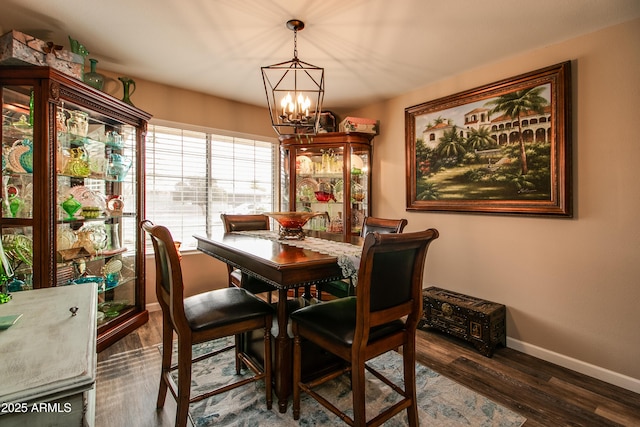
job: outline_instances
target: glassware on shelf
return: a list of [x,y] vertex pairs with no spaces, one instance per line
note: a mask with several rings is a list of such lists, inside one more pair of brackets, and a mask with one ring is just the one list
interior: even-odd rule
[[111,250],[116,250],[120,249],[119,226],[117,222],[112,224],[105,224],[107,236],[107,247]]
[[[2,236],[2,244],[5,253],[8,258],[14,272],[20,271],[24,273],[25,269],[30,271],[30,268],[33,264],[33,242],[30,237],[22,234],[9,233]],[[24,278],[28,282],[27,277],[27,273]]]
[[336,198],[333,193],[334,187],[330,184],[326,182],[320,182],[318,186],[318,191],[314,192],[316,200],[319,202],[328,202],[331,200],[336,202]]
[[32,126],[25,115],[21,115],[17,122],[13,123],[13,125],[12,125],[20,134],[25,135],[31,135],[32,133]]
[[58,251],[70,249],[72,248],[77,240],[76,234],[67,226],[67,228],[59,229],[57,237],[57,249]]
[[30,139],[26,139],[15,141],[9,150],[7,156],[8,166],[13,172],[20,173],[33,173],[33,145]]
[[67,122],[67,126],[68,132],[76,136],[82,137],[86,137],[88,133],[89,121],[89,117],[88,113],[79,110],[70,111],[70,116]]
[[64,219],[71,221],[76,219],[75,214],[82,207],[81,203],[76,200],[73,195],[69,195],[67,199],[61,204],[62,209],[67,213],[67,217]]
[[10,194],[9,197],[9,209],[13,218],[17,218],[22,207],[23,207],[24,203],[20,197],[16,194]]
[[116,153],[112,153],[109,158],[105,178],[109,181],[121,182],[125,179],[128,172],[132,165],[132,160],[126,156]]
[[117,216],[121,216],[123,211],[124,205],[124,201],[121,195],[111,195],[107,197],[106,205],[107,211],[109,215],[113,217]]
[[102,212],[100,208],[96,206],[83,206],[82,208],[81,215],[86,219],[94,219],[99,218]]
[[58,109],[56,113],[56,131],[59,133],[66,133],[67,131],[67,118],[64,110],[62,109]]
[[122,148],[123,144],[123,137],[118,132],[114,131],[110,131],[106,133],[106,139],[105,143],[110,146],[118,148]]
[[[99,252],[104,251],[107,247],[109,239],[108,232],[105,224],[101,223],[92,222],[92,223],[85,224],[76,232],[80,238],[87,239],[85,243],[90,242],[93,247],[95,253]],[[85,235],[81,233],[88,233]],[[84,243],[81,245],[84,246]]]
[[91,171],[88,160],[88,156],[85,149],[82,147],[77,147],[69,149],[70,158],[66,160],[66,164],[63,173],[70,176],[77,177],[88,177],[91,173]]
[[121,274],[120,273],[123,267],[122,261],[118,259],[112,259],[106,263],[102,269],[102,273],[104,277],[105,281],[105,286],[106,290],[116,287],[119,283],[121,278]]
[[96,178],[101,179],[105,178],[104,177],[107,166],[107,160],[104,155],[104,144],[97,142],[93,142],[84,145],[84,149],[86,150],[88,160],[88,164],[90,171],[90,176]]
[[33,173],[33,145],[32,141],[28,139],[24,139],[22,142],[22,145],[27,147],[27,150],[21,153],[19,158],[19,162],[21,166],[25,171],[27,173]]
[[337,215],[330,220],[328,231],[334,233],[342,233],[343,231],[343,227],[342,212],[338,212]]
[[6,256],[1,240],[0,242],[0,304],[8,302],[11,298],[9,294],[8,287],[9,278],[13,277],[14,273],[9,261],[8,257]]
[[106,201],[104,196],[100,192],[91,190],[86,187],[81,185],[77,185],[70,188],[67,192],[62,194],[70,194],[74,196],[77,201],[81,203],[83,209],[90,208],[87,210],[93,211],[98,210],[98,217],[106,208]]
[[75,232],[77,239],[73,247],[76,248],[81,248],[85,251],[90,255],[95,255],[97,251],[96,251],[94,242],[92,239],[92,231],[85,229],[81,229]]

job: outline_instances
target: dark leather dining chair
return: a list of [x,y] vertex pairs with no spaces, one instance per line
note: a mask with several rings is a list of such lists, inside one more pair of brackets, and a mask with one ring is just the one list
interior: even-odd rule
[[[391,219],[372,217],[365,217],[361,231],[361,237],[365,237],[369,233],[375,231],[382,233],[402,233],[408,222],[406,219]],[[354,288],[349,278],[344,280],[336,280],[323,283],[317,285],[317,298],[322,301],[322,291],[339,298],[353,295]]]
[[[225,232],[263,230],[270,230],[270,224],[269,217],[261,214],[221,214],[221,218],[224,226]],[[229,286],[234,286],[243,288],[255,294],[266,293],[268,302],[272,302],[272,293],[274,287],[256,278],[252,277],[227,264],[229,275]]]
[[[168,389],[177,401],[177,406],[175,426],[182,427],[187,425],[189,404],[227,391],[258,380],[264,380],[265,385],[267,409],[271,409],[272,403],[271,359],[266,356],[262,368],[256,364],[234,344],[192,359],[192,345],[261,329],[264,337],[264,351],[266,355],[271,355],[271,336],[270,331],[274,311],[272,306],[244,289],[233,287],[219,289],[184,298],[182,271],[177,250],[170,232],[166,227],[156,225],[145,219],[140,225],[150,236],[153,244],[156,269],[156,295],[162,310],[162,367],[157,402],[157,408],[163,408]],[[212,356],[235,349],[236,369],[238,375],[243,364],[251,369],[255,375],[237,381],[231,384],[194,396],[190,395],[192,364]],[[171,365],[174,330],[177,334],[178,362],[176,366]],[[170,373],[178,369],[177,386]]]
[[[366,236],[359,268],[357,296],[343,298],[302,308],[290,314],[294,336],[293,407],[293,418],[300,419],[300,393],[305,392],[350,425],[361,426],[378,425],[406,409],[410,426],[418,426],[415,379],[415,338],[417,326],[422,314],[422,283],[426,254],[430,243],[438,237],[438,231],[433,229],[402,234],[383,234],[372,232]],[[351,372],[353,419],[329,402],[312,390],[319,385],[336,378],[346,371],[343,367],[314,381],[303,383],[301,379],[301,363],[303,356],[300,345],[303,340],[307,340],[338,356],[350,365],[346,370]],[[401,399],[366,422],[365,380],[366,369],[401,395]],[[367,364],[367,361],[389,351],[397,350],[402,345],[404,379],[404,388],[396,385]]]

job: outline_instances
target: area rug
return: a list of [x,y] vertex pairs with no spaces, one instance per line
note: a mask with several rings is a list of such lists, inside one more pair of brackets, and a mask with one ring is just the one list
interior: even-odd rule
[[[301,414],[299,422],[293,420],[290,401],[286,414],[279,413],[275,395],[272,409],[268,410],[265,403],[264,383],[259,381],[190,405],[190,417],[196,427],[213,426],[312,426],[345,425],[339,418],[304,393],[301,399]],[[501,427],[522,426],[526,419],[510,410],[439,374],[420,364],[416,364],[416,374],[420,425],[444,427],[470,426],[477,427],[484,426]],[[192,393],[198,393],[237,380],[232,350],[193,365]],[[398,395],[387,386],[367,372],[367,417],[372,418],[380,408],[385,408],[397,401]],[[318,392],[352,417],[349,380],[345,375],[318,388]],[[367,362],[402,387],[402,356],[394,352],[389,352]],[[193,347],[194,356],[228,344],[225,339]],[[405,410],[384,424],[390,427],[407,426]]]

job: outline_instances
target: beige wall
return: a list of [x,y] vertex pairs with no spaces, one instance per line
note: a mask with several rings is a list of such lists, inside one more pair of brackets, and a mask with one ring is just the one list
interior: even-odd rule
[[[163,120],[254,135],[262,135],[275,139],[275,133],[271,127],[266,109],[236,102],[174,87],[154,83],[132,76],[136,83],[136,89],[131,96],[131,103],[153,115],[152,120]],[[186,252],[183,257],[183,278],[188,296],[208,290],[227,286],[227,272],[226,265],[206,255],[196,252]],[[146,287],[147,303],[151,309],[156,308],[155,283],[155,267],[152,254],[147,254],[146,275]],[[117,80],[118,74],[103,70],[99,70],[106,78],[104,91],[120,99],[123,97],[122,84]]]
[[[508,345],[640,392],[640,222],[638,218],[640,211],[640,141],[638,135],[640,104],[640,19],[514,57],[455,76],[380,104],[358,111],[354,115],[380,118],[383,133],[375,139],[373,178],[373,215],[385,217],[406,217],[409,222],[407,231],[433,227],[440,231],[440,238],[431,246],[427,261],[426,286],[433,285],[507,304]],[[404,173],[397,173],[405,167],[404,108],[557,63],[572,60],[573,96],[573,115],[574,219],[554,219],[417,212],[405,212],[405,193],[396,189],[405,187]]]
[[[407,231],[436,227],[442,236],[432,245],[428,256],[425,286],[434,285],[506,304],[508,341],[509,346],[622,386],[640,393],[640,258],[640,195],[638,174],[640,154],[637,128],[640,109],[640,19],[514,57],[458,75],[351,114],[380,119],[382,132],[374,141],[373,196],[373,215],[385,217],[406,217],[409,221]],[[404,186],[404,108],[560,62],[572,60],[573,107],[574,219],[531,218],[447,213],[406,212]],[[131,101],[157,118],[271,136],[265,110],[186,91],[140,81]],[[217,285],[224,285],[226,271],[220,263],[202,255],[187,255],[184,262],[190,288],[202,290],[213,277]],[[154,300],[150,274],[148,295]]]

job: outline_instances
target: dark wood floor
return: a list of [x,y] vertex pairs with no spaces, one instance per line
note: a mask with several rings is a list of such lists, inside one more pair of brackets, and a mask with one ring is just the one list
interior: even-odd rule
[[[471,346],[464,342],[434,331],[420,331],[417,339],[418,359],[421,363],[526,417],[525,427],[574,426],[640,426],[640,395],[507,348],[498,348],[492,358],[482,356]],[[97,355],[99,361],[106,360],[118,353],[151,346],[161,342],[161,312],[152,312],[148,323]],[[158,372],[143,390],[126,390],[130,395],[126,399],[138,400],[147,397],[148,404],[155,405]],[[162,418],[171,420],[175,405],[169,404],[172,399],[169,394]],[[140,425],[167,425],[156,418],[151,421],[140,421]],[[97,420],[101,418],[101,404],[97,401]]]

